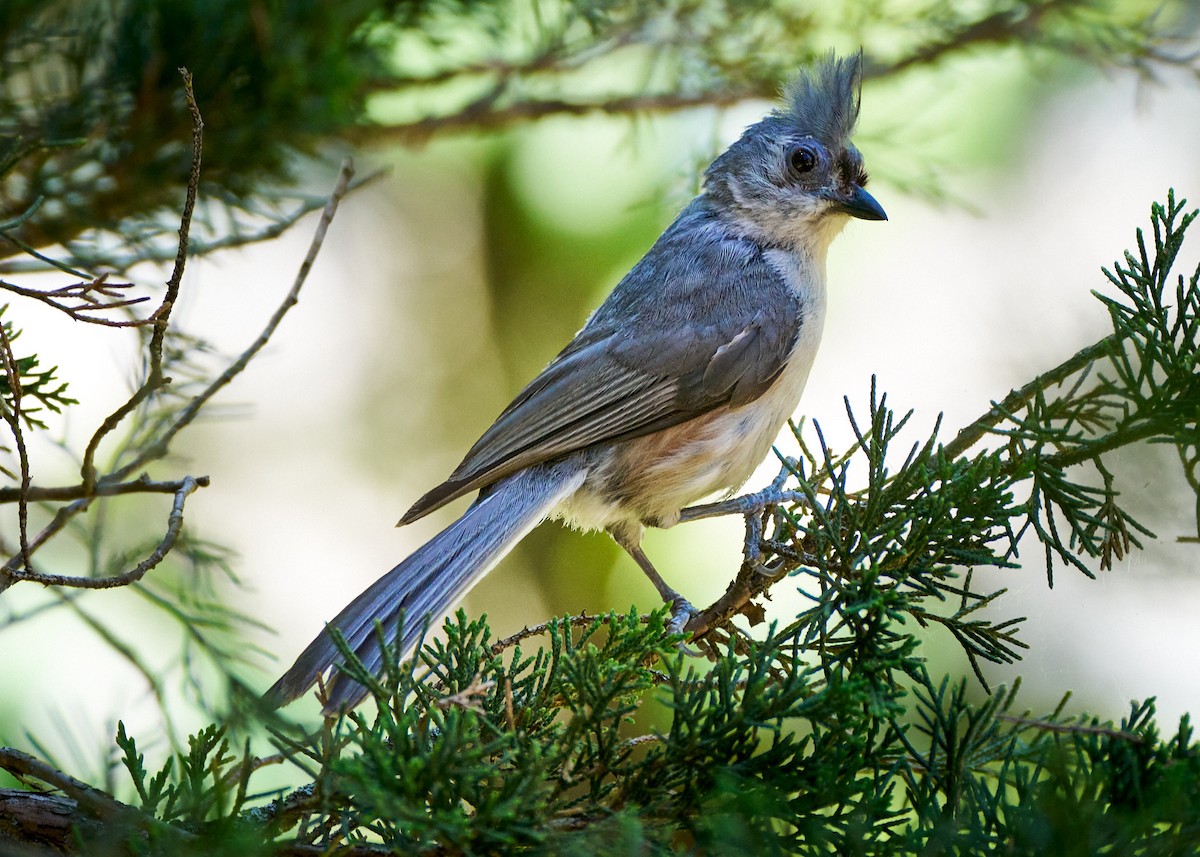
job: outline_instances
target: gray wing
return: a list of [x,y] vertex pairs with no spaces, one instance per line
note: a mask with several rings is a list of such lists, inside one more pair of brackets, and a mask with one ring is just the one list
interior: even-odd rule
[[566,349],[519,394],[473,447],[448,480],[421,498],[400,522],[408,523],[464,494],[483,487],[519,469],[597,444],[640,436],[681,423],[721,406],[741,406],[759,397],[778,376],[794,346],[802,320],[801,302],[756,245],[736,240],[678,247],[663,246],[669,232],[623,281]]

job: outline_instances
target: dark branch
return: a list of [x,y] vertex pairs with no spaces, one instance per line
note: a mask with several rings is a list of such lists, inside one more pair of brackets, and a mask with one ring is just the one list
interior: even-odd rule
[[[126,482],[111,482],[101,479],[90,494],[82,484],[66,486],[48,487],[31,486],[27,494],[29,502],[43,502],[68,501],[98,497],[148,493],[177,493],[183,485],[183,480],[163,482],[153,481],[144,475],[137,479]],[[0,504],[15,502],[20,498],[21,493],[19,489],[11,488],[0,488]],[[210,483],[209,476],[194,477],[195,484],[200,487],[208,487]]]
[[177,299],[186,262],[188,238],[199,185],[203,137],[203,122],[192,86],[192,75],[181,67],[186,101],[193,120],[193,145],[191,169],[187,185],[184,209],[180,221],[178,247],[173,270],[160,306],[151,316],[154,326],[148,347],[149,365],[146,380],[125,403],[107,417],[93,435],[86,448],[81,468],[82,481],[89,491],[93,490],[97,479],[94,461],[100,442],[112,431],[148,397],[170,381],[162,376],[162,351],[172,309]]
[[[19,367],[11,346],[6,324],[0,319],[0,358],[11,392],[11,405],[0,395],[0,407],[3,418],[10,428],[17,448],[20,472],[20,485],[18,493],[18,517],[20,550],[17,558],[25,570],[32,570],[31,552],[28,537],[28,493],[31,483],[31,475],[28,454],[21,425],[22,411],[22,387]],[[6,575],[0,573],[0,591],[11,584]]]
[[118,820],[136,817],[145,818],[138,810],[118,801],[106,793],[48,765],[32,756],[12,748],[0,747],[0,768],[23,780],[34,779],[62,791],[92,816],[104,820]]
[[171,511],[168,517],[168,527],[163,539],[151,554],[134,568],[123,574],[99,578],[78,577],[35,572],[28,564],[20,572],[13,567],[16,557],[6,565],[5,570],[13,579],[40,583],[44,585],[64,586],[85,589],[106,589],[128,585],[138,581],[163,560],[177,542],[183,523],[183,512],[186,498],[199,487],[199,481],[190,476],[184,478],[176,492]]
[[112,477],[119,480],[165,454],[174,436],[192,422],[209,400],[243,371],[250,361],[267,343],[290,309],[298,303],[300,292],[321,249],[326,233],[341,200],[347,194],[354,171],[352,162],[348,159],[343,162],[336,186],[328,198],[307,253],[294,280],[292,287],[256,340],[198,395],[194,397],[156,441],[145,448],[131,461],[113,473]]
[[[129,307],[150,300],[146,296],[129,299],[119,299],[122,290],[133,287],[131,283],[108,284],[106,274],[89,280],[47,291],[28,288],[0,280],[0,289],[25,297],[40,301],[78,321],[112,327],[137,327],[153,323],[153,318],[121,320],[98,317],[94,313]],[[65,304],[64,300],[80,301],[75,304]],[[101,300],[94,296],[99,295],[108,300]]]

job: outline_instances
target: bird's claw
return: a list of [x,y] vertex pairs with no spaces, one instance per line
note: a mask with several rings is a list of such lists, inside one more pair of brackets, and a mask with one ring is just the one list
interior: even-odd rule
[[681,634],[692,617],[698,615],[699,611],[685,598],[679,596],[672,600],[672,611],[671,618],[667,626],[668,634]]
[[[667,634],[673,635],[685,633],[686,626],[693,617],[699,615],[699,611],[686,599],[678,595],[672,602],[672,615],[666,627]],[[687,645],[685,641],[681,640],[678,645],[680,652],[686,655],[694,657],[701,657],[702,653],[694,648]]]
[[780,578],[787,573],[786,560],[784,557],[776,556],[775,559],[769,562],[762,562],[762,554],[760,550],[757,560],[753,563],[753,569],[755,573],[765,578],[772,580]]

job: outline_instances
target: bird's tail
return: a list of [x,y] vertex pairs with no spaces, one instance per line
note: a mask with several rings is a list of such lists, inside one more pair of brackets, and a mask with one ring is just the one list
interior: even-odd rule
[[[340,655],[329,632],[337,628],[350,648],[370,671],[378,672],[383,661],[376,625],[379,621],[388,646],[395,643],[401,609],[405,614],[400,650],[407,654],[421,633],[424,617],[438,618],[458,600],[522,538],[581,485],[586,474],[581,462],[570,460],[532,466],[495,483],[463,516],[370,586],[335,617],[264,696],[273,707],[288,703],[306,692],[326,670],[337,665]],[[337,670],[327,685],[327,714],[351,708],[365,697],[366,689]]]

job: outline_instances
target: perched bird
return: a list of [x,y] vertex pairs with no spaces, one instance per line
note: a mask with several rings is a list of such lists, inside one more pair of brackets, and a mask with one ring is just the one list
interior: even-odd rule
[[706,169],[703,188],[599,307],[576,336],[497,418],[446,481],[419,499],[400,521],[404,525],[471,491],[480,493],[461,517],[364,591],[329,624],[266,694],[271,704],[280,705],[300,696],[330,667],[326,710],[331,713],[358,704],[367,691],[337,670],[339,655],[329,632],[336,628],[368,669],[379,670],[382,657],[376,621],[390,645],[395,642],[400,610],[405,613],[400,649],[410,650],[421,631],[423,617],[440,617],[540,521],[556,517],[583,529],[605,529],[634,558],[664,598],[682,612],[691,606],[665,583],[639,546],[645,526],[668,527],[680,521],[681,511],[705,496],[736,491],[763,459],[800,399],[819,343],[826,312],[826,249],[850,217],[885,221],[885,212],[867,190],[862,156],[849,140],[858,115],[862,59],[830,56],[796,76],[779,108],[751,127]]

